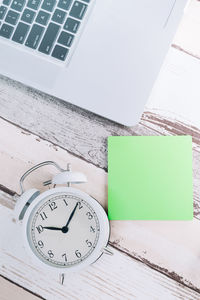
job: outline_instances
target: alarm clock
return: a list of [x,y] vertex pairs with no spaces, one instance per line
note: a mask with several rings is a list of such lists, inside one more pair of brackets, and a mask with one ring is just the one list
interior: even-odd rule
[[[61,168],[58,164],[52,161],[45,161],[31,168],[21,177],[20,182],[21,195],[18,197],[15,208],[15,217],[22,229],[24,240],[24,246],[35,265],[50,272],[54,272],[60,275],[62,285],[65,273],[81,270],[94,262],[104,253],[112,255],[112,252],[107,248],[110,232],[110,228],[107,215],[102,206],[93,198],[89,195],[71,186],[71,184],[78,184],[87,182],[86,176],[79,172],[72,172],[69,163],[66,170]],[[53,187],[41,193],[35,188],[24,191],[24,179],[31,173],[41,167],[51,165],[57,168],[60,171],[50,180],[45,181],[42,185],[46,186],[53,185]]]

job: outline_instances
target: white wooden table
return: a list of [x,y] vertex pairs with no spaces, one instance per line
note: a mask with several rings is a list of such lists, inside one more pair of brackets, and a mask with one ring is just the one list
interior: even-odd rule
[[[200,138],[200,13],[200,1],[192,0],[184,16],[160,74],[139,125],[128,128],[109,121],[42,93],[31,89],[4,77],[0,77],[0,247],[0,300],[54,299],[85,300],[101,299],[105,300],[162,299],[200,300]],[[53,160],[63,166],[71,162],[74,169],[84,171],[88,177],[88,183],[81,188],[97,199],[106,209],[107,205],[107,181],[106,138],[111,135],[180,135],[189,134],[193,136],[194,204],[194,220],[189,222],[139,221],[117,221],[111,222],[110,246],[114,252],[114,256],[104,256],[96,263],[81,273],[69,275],[64,286],[60,285],[57,278],[37,269],[31,262],[24,252],[21,241],[19,231],[16,227],[13,218],[14,201],[12,196],[15,192],[19,192],[18,180],[23,172],[36,163],[46,160]],[[40,188],[42,181],[55,171],[50,167],[39,171],[27,181],[26,187],[34,186]]]

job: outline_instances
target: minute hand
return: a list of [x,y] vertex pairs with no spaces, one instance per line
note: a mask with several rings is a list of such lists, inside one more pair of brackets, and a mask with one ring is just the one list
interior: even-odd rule
[[78,201],[72,212],[70,215],[70,216],[65,226],[63,227],[68,228],[68,226],[76,210],[78,206]]

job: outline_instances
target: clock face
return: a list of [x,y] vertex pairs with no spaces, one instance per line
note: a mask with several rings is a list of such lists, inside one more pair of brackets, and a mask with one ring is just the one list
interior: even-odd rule
[[61,267],[66,268],[78,264],[87,258],[94,250],[98,242],[100,231],[100,227],[98,217],[93,209],[85,200],[80,198],[77,196],[64,193],[57,193],[44,199],[34,208],[29,218],[27,228],[27,235],[30,246],[32,250],[38,258],[47,264],[56,267]]

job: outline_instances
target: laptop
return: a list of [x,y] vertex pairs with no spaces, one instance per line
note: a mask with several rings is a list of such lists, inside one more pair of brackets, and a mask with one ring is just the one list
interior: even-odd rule
[[22,83],[119,123],[129,126],[136,124],[140,118],[164,59],[183,13],[187,0],[61,0],[0,0],[0,73]]

